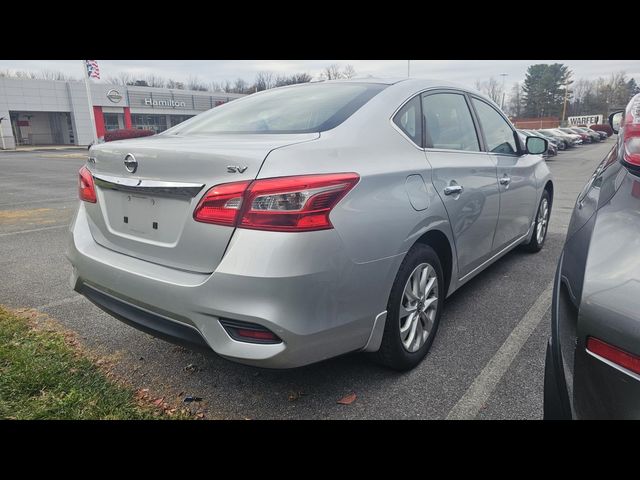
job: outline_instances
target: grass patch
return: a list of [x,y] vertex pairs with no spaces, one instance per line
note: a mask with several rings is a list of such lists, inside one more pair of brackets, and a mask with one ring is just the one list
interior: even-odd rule
[[167,418],[165,411],[160,408],[145,404],[134,390],[118,383],[79,347],[70,334],[55,328],[43,328],[35,320],[16,315],[0,307],[0,419],[150,419]]

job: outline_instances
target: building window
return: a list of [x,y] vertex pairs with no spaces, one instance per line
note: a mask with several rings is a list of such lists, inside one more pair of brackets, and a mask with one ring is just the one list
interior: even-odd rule
[[167,116],[163,114],[164,115],[136,114],[131,114],[132,122],[132,126],[137,129],[152,130],[156,133],[162,132],[167,129]]
[[120,129],[120,126],[118,118],[119,114],[117,113],[103,113],[105,129],[108,131]]

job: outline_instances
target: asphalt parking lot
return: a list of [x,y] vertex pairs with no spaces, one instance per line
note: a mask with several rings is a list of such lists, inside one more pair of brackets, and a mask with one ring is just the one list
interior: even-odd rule
[[[87,158],[83,150],[24,152],[0,152],[0,303],[12,308],[36,308],[76,331],[87,347],[116,360],[115,372],[139,388],[147,388],[156,396],[178,404],[186,395],[201,397],[198,407],[208,418],[259,419],[273,418],[406,419],[478,418],[483,419],[542,419],[544,353],[549,331],[550,287],[576,195],[615,140],[613,136],[600,144],[580,146],[547,161],[555,177],[555,199],[545,248],[538,255],[513,251],[448,298],[437,337],[426,360],[411,372],[401,374],[379,367],[362,354],[352,354],[299,369],[284,371],[266,370],[235,364],[213,355],[199,354],[154,338],[120,323],[72,291],[68,282],[71,268],[64,256],[70,222],[77,205],[77,171]],[[358,398],[350,405],[337,404],[337,400],[353,392]]]

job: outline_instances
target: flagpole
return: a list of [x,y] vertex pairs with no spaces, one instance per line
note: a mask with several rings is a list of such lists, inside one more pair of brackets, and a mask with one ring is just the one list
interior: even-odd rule
[[86,61],[82,59],[83,71],[83,77],[85,85],[87,97],[89,113],[91,122],[91,130],[94,144],[98,144],[98,140],[94,113],[91,96],[91,92],[90,87]]

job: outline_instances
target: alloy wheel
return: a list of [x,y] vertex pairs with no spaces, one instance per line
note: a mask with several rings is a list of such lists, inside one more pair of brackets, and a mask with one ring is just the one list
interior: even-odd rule
[[425,343],[433,328],[438,306],[438,281],[436,270],[429,263],[421,263],[412,272],[405,285],[400,306],[400,338],[405,349],[412,353],[418,351]]
[[538,245],[542,244],[546,234],[548,224],[549,210],[549,205],[547,199],[543,198],[541,202],[538,214],[536,230],[536,238]]

